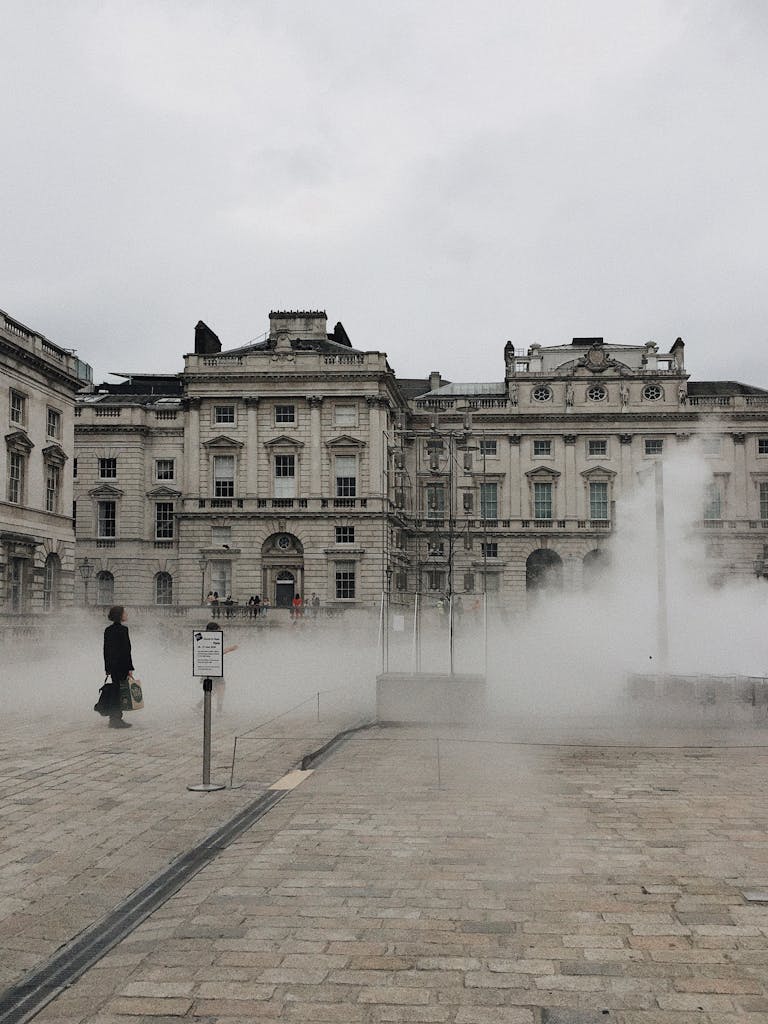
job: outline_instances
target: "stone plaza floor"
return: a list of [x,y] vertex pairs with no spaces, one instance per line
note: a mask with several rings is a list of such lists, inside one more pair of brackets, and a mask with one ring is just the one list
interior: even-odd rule
[[[50,1024],[122,1024],[134,1020],[393,1022],[421,1021],[454,1024],[699,1024],[768,1022],[768,732],[765,728],[613,729],[582,724],[554,735],[545,726],[497,719],[483,728],[372,727],[350,734],[273,807],[35,1017]],[[234,787],[210,794],[189,793],[185,785],[200,780],[199,721],[192,712],[161,725],[149,715],[124,732],[101,729],[101,722],[16,719],[0,740],[4,785],[0,814],[0,932],[2,987],[11,986],[173,859],[248,803],[351,720],[338,710],[318,720],[311,703],[241,744]],[[214,737],[214,774],[229,782],[233,731],[223,715]]]

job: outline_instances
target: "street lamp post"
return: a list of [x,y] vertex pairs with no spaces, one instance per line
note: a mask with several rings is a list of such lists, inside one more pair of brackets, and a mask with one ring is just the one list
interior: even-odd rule
[[203,556],[198,561],[198,566],[201,572],[201,605],[205,605],[205,575],[208,564],[208,560]]
[[88,607],[88,587],[93,571],[93,565],[91,564],[86,555],[86,557],[78,567],[84,586],[84,603],[85,607]]

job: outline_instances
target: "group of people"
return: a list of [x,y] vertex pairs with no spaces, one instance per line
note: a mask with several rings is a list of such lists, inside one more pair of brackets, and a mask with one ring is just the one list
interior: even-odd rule
[[296,594],[292,600],[290,610],[291,618],[296,621],[304,617],[305,609],[308,609],[311,617],[316,618],[319,612],[320,606],[320,598],[314,591],[306,604],[300,594]]
[[[204,602],[211,610],[212,619],[218,619],[223,606],[225,618],[230,618],[234,615],[236,604],[230,593],[222,602],[217,591],[209,591]],[[271,605],[270,600],[266,595],[262,598],[258,595],[252,595],[247,601],[246,606],[249,617],[266,616]]]

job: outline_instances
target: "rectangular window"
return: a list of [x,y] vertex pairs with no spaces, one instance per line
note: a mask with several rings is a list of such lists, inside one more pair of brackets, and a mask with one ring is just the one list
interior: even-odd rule
[[646,456],[661,455],[663,452],[663,439],[645,439],[644,444],[644,452]]
[[77,480],[78,472],[78,460],[77,458],[73,458],[73,478]]
[[768,455],[768,437],[760,437],[757,441],[757,451],[758,455]]
[[275,498],[294,498],[296,494],[295,461],[295,455],[291,454],[275,455]]
[[485,593],[498,593],[500,589],[500,573],[496,572],[492,572],[485,574],[481,574],[484,580],[484,584],[483,589]]
[[427,586],[430,591],[434,591],[443,592],[445,585],[445,573],[442,571],[429,571],[427,574]]
[[175,478],[175,460],[166,458],[155,460],[155,478],[159,481],[173,481]]
[[533,456],[536,457],[551,456],[552,452],[552,441],[549,439],[534,439],[533,444]]
[[703,437],[701,440],[701,450],[703,455],[708,456],[719,456],[721,453],[721,437]]
[[708,484],[705,490],[705,495],[703,517],[706,520],[719,520],[722,518],[720,489],[717,483],[713,481]]
[[295,424],[295,405],[291,404],[280,404],[275,406],[275,423],[284,425]]
[[72,505],[72,510],[73,530],[76,531],[77,527],[77,502],[73,500]]
[[99,501],[97,508],[97,537],[104,539],[116,538],[116,502],[111,500],[107,501]]
[[16,504],[22,504],[24,492],[24,471],[25,467],[23,454],[11,451],[8,455],[8,486],[7,490],[8,498],[8,502]]
[[58,511],[59,503],[60,481],[60,470],[58,466],[51,464],[46,464],[46,511],[54,513]]
[[335,426],[344,427],[353,427],[357,425],[357,411],[355,405],[334,405],[334,422]]
[[61,413],[53,408],[47,407],[47,436],[58,439],[61,437]]
[[214,424],[234,424],[236,421],[236,414],[235,405],[214,405]]
[[355,599],[355,563],[351,561],[335,562],[335,595],[337,599]]
[[760,482],[759,489],[760,519],[764,521],[768,520],[768,482]]
[[17,391],[10,389],[10,422],[21,425],[25,424],[26,402],[26,396]]
[[498,483],[480,483],[480,518],[494,520],[498,518]]
[[234,486],[235,482],[235,456],[215,456],[213,460],[213,494],[214,498],[230,498],[234,496],[235,490]]
[[117,458],[99,458],[98,463],[99,477],[102,479],[113,479],[117,478]]
[[232,589],[231,564],[229,561],[217,560],[211,560],[209,564],[211,576],[211,589],[219,595],[220,601],[224,601],[226,597],[230,594]]
[[497,441],[494,439],[481,439],[479,442],[479,453],[481,457],[495,457],[497,454]]
[[356,497],[356,476],[357,460],[355,456],[346,456],[335,456],[335,491],[336,497]]
[[484,557],[489,558],[494,558],[498,557],[498,542],[486,542],[481,544],[481,552]]
[[589,485],[589,497],[590,519],[595,520],[606,520],[609,518],[608,509],[608,482],[591,482]]
[[338,544],[355,544],[355,526],[335,526],[335,542]]
[[430,484],[425,486],[424,491],[424,497],[426,508],[426,517],[434,519],[443,519],[445,512],[445,492],[444,485],[440,484]]
[[534,518],[548,520],[552,518],[553,508],[553,486],[551,482],[536,482],[534,485]]
[[211,543],[215,546],[222,546],[231,542],[232,530],[230,526],[213,526],[211,529]]
[[174,537],[174,506],[173,502],[157,502],[155,505],[155,538],[158,540],[172,540]]
[[587,452],[588,456],[607,456],[607,450],[608,444],[607,439],[588,439],[587,444]]

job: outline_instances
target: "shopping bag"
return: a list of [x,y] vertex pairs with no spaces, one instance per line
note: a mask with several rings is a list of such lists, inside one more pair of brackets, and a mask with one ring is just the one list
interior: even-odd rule
[[120,682],[120,707],[122,711],[130,711],[144,708],[142,685],[140,680],[136,679],[127,679]]

